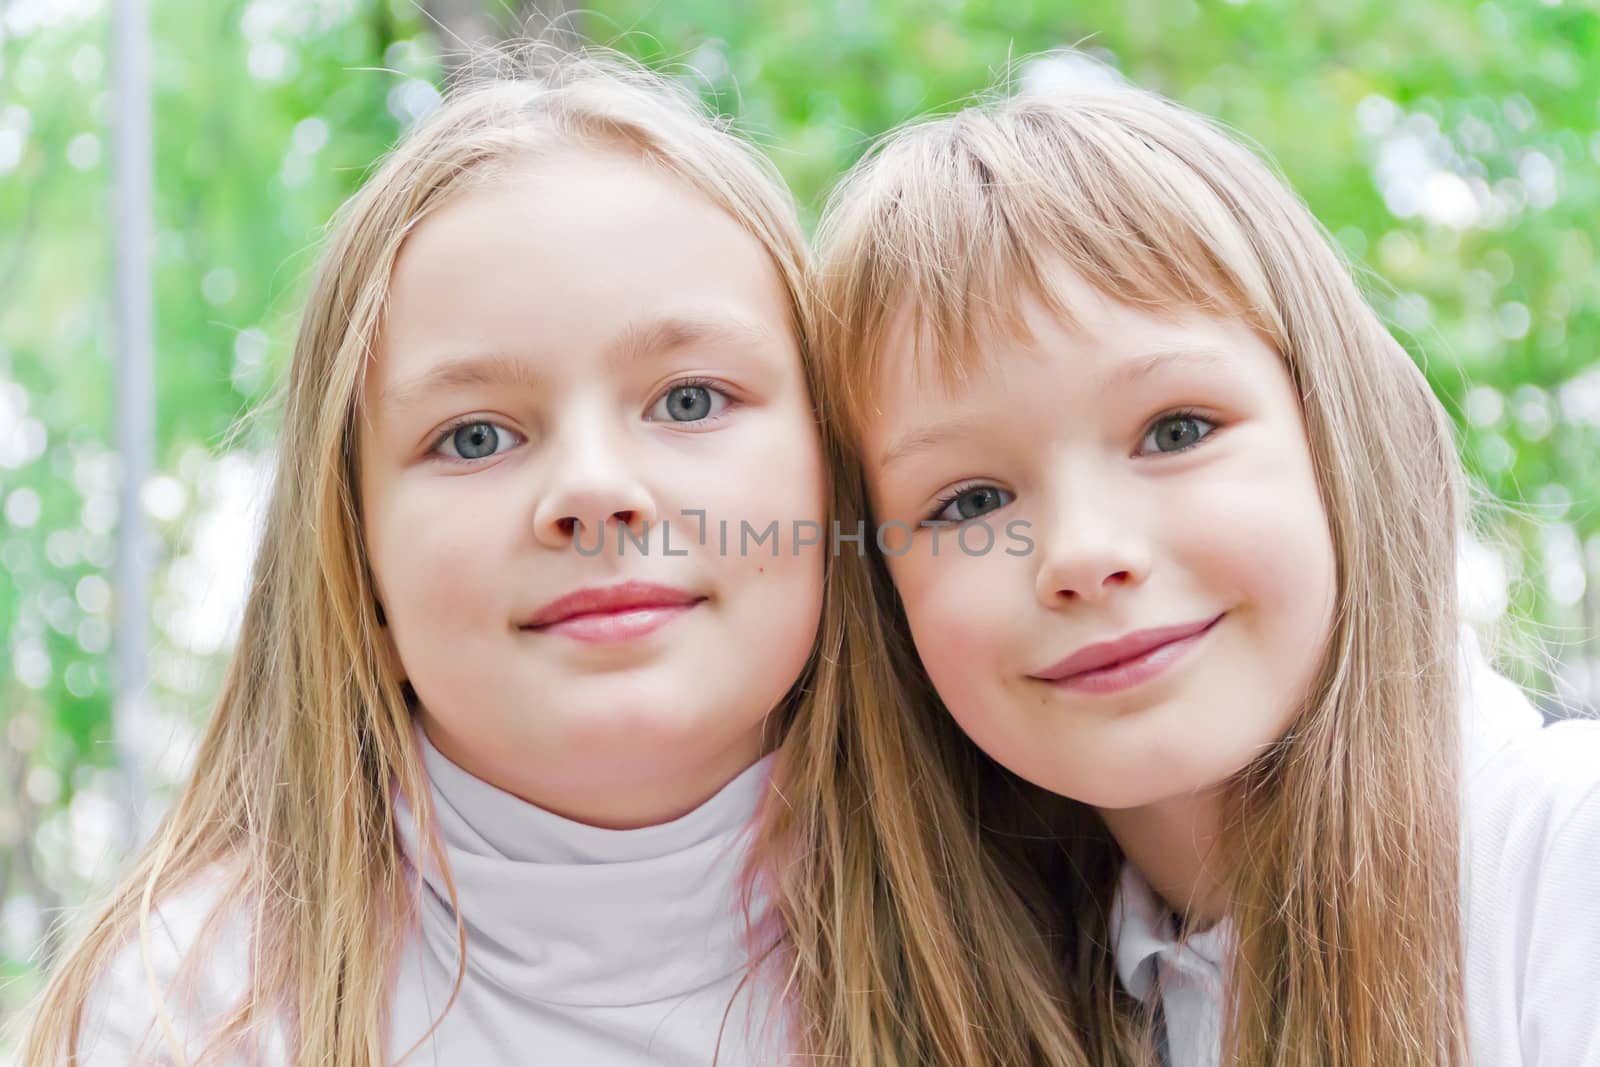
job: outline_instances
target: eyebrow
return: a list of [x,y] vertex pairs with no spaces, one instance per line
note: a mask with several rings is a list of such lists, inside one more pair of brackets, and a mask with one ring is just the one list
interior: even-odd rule
[[772,341],[771,330],[737,316],[725,315],[668,315],[640,322],[629,322],[606,347],[605,356],[612,365],[617,367],[696,345],[750,348]]
[[[1155,349],[1123,361],[1101,379],[1101,391],[1130,387],[1166,371],[1180,369],[1204,373],[1224,371],[1234,365],[1222,350],[1206,345],[1191,346],[1179,344]],[[908,432],[881,453],[878,463],[880,469],[886,469],[952,441],[979,435],[986,427],[986,422],[972,415],[959,416]]]
[[536,376],[524,361],[507,352],[490,351],[453,357],[412,378],[389,384],[382,390],[379,400],[379,408],[402,408],[414,406],[436,390],[507,384],[529,387],[537,384]]
[[1131,386],[1165,371],[1173,369],[1203,372],[1220,372],[1233,369],[1235,364],[1222,350],[1210,345],[1189,345],[1180,343],[1151,350],[1125,361],[1106,375],[1102,383],[1103,389],[1119,386]]
[[[692,346],[713,345],[751,349],[771,341],[771,330],[736,316],[667,315],[643,321],[629,321],[604,348],[603,359],[617,369]],[[536,388],[544,384],[539,375],[514,353],[503,351],[486,351],[450,357],[417,376],[387,385],[379,395],[380,407],[409,407],[419,402],[430,393],[443,389],[496,385]]]
[[965,437],[977,432],[982,422],[977,417],[962,415],[916,430],[902,436],[881,454],[879,461],[879,469],[885,469],[937,448],[951,440]]

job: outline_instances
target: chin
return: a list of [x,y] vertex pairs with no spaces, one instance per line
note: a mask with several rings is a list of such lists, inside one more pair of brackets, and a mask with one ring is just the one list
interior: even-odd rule
[[1092,768],[1045,767],[1039,775],[1019,775],[1053,793],[1098,809],[1119,810],[1135,809],[1202,791],[1207,788],[1207,783],[1216,780],[1191,768],[1158,767],[1156,763],[1102,758],[1096,760]]
[[1170,785],[1164,787],[1153,784],[1123,782],[1097,782],[1068,789],[1059,789],[1046,785],[1052,791],[1097,809],[1118,810],[1136,809],[1155,803],[1172,795]]
[[718,739],[729,739],[758,726],[764,716],[750,716],[745,708],[736,711],[699,701],[687,706],[663,703],[656,692],[648,699],[588,700],[562,708],[562,724],[557,728],[565,744],[575,750],[592,750],[596,759],[604,759],[607,752],[653,752],[657,760],[674,749],[698,749],[716,746]]

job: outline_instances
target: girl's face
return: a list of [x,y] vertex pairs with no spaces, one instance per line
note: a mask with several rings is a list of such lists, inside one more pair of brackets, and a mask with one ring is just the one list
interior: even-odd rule
[[1062,269],[1058,290],[1082,327],[1069,330],[1032,298],[1024,305],[1031,343],[985,338],[993,371],[976,372],[965,387],[948,390],[914,368],[909,329],[891,335],[879,418],[864,431],[878,523],[897,520],[917,529],[909,539],[898,526],[885,535],[890,565],[924,666],[961,728],[996,761],[1044,788],[1102,808],[1133,808],[1204,789],[1223,781],[1283,734],[1300,707],[1323,654],[1334,607],[1335,561],[1294,387],[1278,354],[1244,325],[1194,314],[1171,322],[1101,297],[1082,277]]
[[734,219],[659,169],[626,154],[568,149],[458,194],[408,237],[392,277],[385,329],[363,391],[361,497],[366,546],[398,669],[417,691],[423,728],[445,754],[480,778],[557,812],[600,825],[623,826],[665,821],[693,808],[762,755],[764,719],[796,680],[810,652],[821,612],[821,552],[793,544],[794,525],[824,519],[824,471],[786,289],[767,253]]

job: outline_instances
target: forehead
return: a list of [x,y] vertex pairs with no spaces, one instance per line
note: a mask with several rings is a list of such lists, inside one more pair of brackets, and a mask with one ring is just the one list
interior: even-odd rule
[[885,320],[871,376],[871,402],[878,412],[909,416],[925,406],[949,404],[971,394],[975,386],[1004,380],[1016,360],[1067,350],[1071,354],[1127,331],[1157,330],[1177,316],[1171,309],[1162,316],[1112,300],[1064,262],[1053,264],[1037,286],[1020,282],[1003,301],[975,302],[955,316],[903,302]]
[[678,177],[634,153],[565,149],[533,158],[493,178],[467,186],[421,222],[402,247],[390,280],[387,311],[368,379],[370,389],[413,375],[440,361],[482,351],[534,357],[546,351],[566,361],[605,349],[628,324],[662,320],[728,324],[728,333],[763,334],[784,353],[795,345],[790,290],[765,246],[727,212]]
[[724,211],[683,180],[638,153],[608,146],[562,144],[540,152],[529,150],[484,167],[480,172],[462,179],[437,206],[414,225],[401,247],[391,279],[391,289],[425,286],[485,256],[511,249],[524,260],[523,274],[539,270],[552,260],[568,260],[575,267],[586,266],[593,257],[576,255],[585,244],[601,252],[610,244],[648,244],[667,232],[681,239],[687,226],[706,226],[709,240],[728,241],[731,230],[743,234]]

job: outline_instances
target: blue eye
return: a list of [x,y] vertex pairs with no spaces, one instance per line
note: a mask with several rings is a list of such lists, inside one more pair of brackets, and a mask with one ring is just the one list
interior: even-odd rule
[[1191,412],[1179,411],[1160,416],[1152,423],[1141,444],[1141,455],[1151,451],[1167,454],[1173,454],[1189,450],[1204,441],[1216,428],[1216,424]]
[[1014,500],[1014,495],[996,487],[985,485],[963,487],[940,501],[931,519],[959,523],[976,518],[1005,506]]
[[435,451],[441,451],[446,458],[461,461],[473,461],[492,457],[515,443],[517,439],[515,434],[491,422],[478,420],[460,424],[444,431],[435,446]]
[[707,382],[692,381],[678,383],[664,392],[647,414],[648,420],[680,423],[702,422],[721,414],[730,403],[727,395]]

